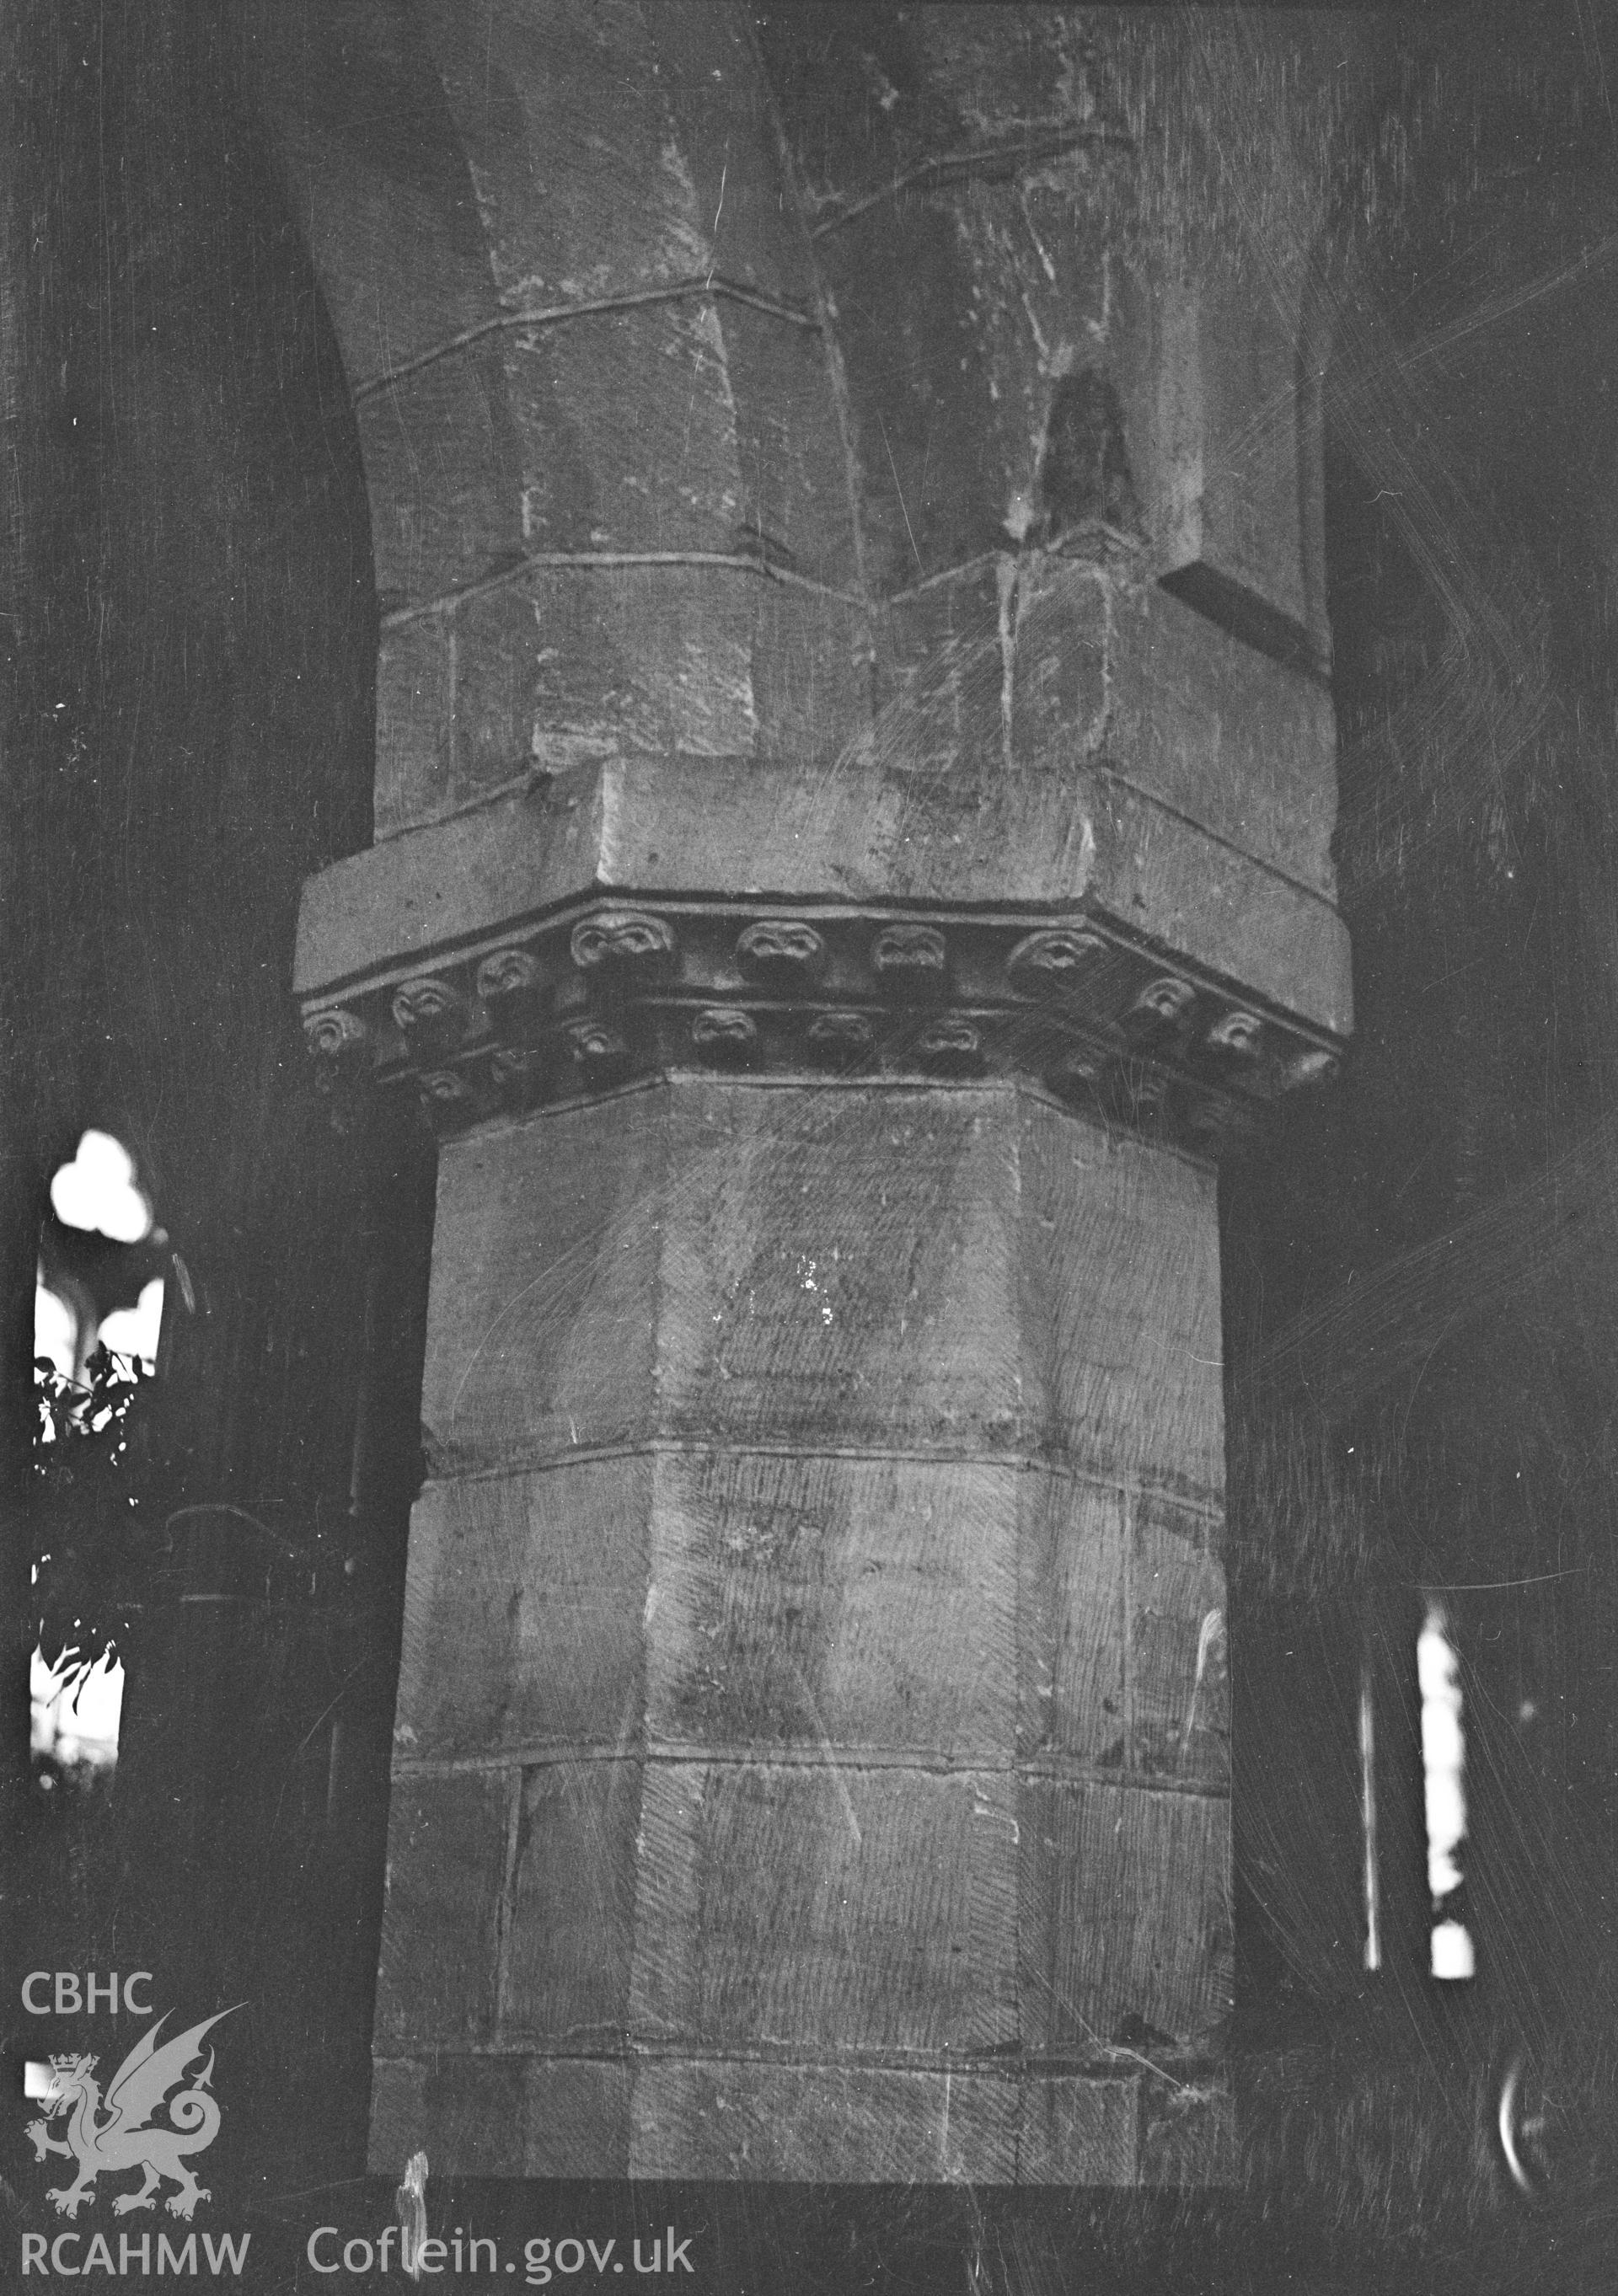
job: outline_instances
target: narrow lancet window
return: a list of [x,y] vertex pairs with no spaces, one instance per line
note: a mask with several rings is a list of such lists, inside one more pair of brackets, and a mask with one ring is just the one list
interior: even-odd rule
[[1367,1972],[1377,1972],[1382,1965],[1379,1862],[1378,1858],[1374,1690],[1371,1647],[1368,1636],[1363,1645],[1359,1696],[1359,1732],[1365,1926],[1364,1965]]
[[1449,1980],[1472,1979],[1475,1967],[1473,1940],[1456,1907],[1463,1876],[1460,1856],[1466,1833],[1464,1735],[1458,1659],[1443,1605],[1432,1602],[1416,1646],[1421,1704],[1428,1878],[1433,1914],[1429,1964],[1433,1978]]

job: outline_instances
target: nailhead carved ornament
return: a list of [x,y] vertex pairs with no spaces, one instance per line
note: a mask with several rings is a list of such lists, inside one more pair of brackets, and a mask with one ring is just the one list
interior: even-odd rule
[[597,899],[477,945],[439,952],[431,964],[378,972],[305,1008],[306,1037],[322,1078],[341,1097],[361,1085],[416,1095],[439,1130],[452,1133],[503,1112],[572,1101],[659,1072],[683,1070],[880,1078],[1014,1077],[1041,1086],[1080,1111],[1213,1156],[1240,1148],[1269,1101],[1335,1066],[1337,1041],[1246,996],[1089,916],[1054,920],[991,914],[891,915],[849,906],[765,914],[739,904],[686,900],[632,907]]

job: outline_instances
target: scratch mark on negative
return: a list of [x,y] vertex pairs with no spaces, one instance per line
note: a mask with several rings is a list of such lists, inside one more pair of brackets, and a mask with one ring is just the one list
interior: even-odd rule
[[903,518],[919,575],[923,572],[923,564],[911,524],[884,422],[879,413],[878,421]]
[[727,172],[727,155],[722,166],[720,186],[711,233],[712,245],[710,251],[710,263],[704,286],[710,287],[717,265],[719,227],[723,210]]
[[848,1788],[809,1685],[796,1662],[789,1660],[793,1673],[801,1691],[811,1718],[817,1740],[830,1769],[834,1787],[838,1796],[851,1834],[857,1848],[863,1848],[863,1836]]

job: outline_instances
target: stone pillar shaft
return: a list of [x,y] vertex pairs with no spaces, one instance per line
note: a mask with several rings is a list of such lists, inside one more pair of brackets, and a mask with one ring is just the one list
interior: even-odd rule
[[493,2167],[512,2174],[1131,2182],[1184,2147],[1113,2041],[1195,2053],[1228,2005],[1227,1739],[1217,1534],[1222,1475],[1217,1246],[1211,1174],[1009,1085],[780,1085],[685,1076],[587,1105],[483,1128],[447,1148],[442,1164],[425,1410],[432,1474],[413,1529],[378,2042],[375,2154],[503,2100]]

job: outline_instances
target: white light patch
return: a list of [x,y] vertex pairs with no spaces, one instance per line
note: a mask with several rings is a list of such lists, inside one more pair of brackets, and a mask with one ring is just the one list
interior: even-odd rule
[[119,1309],[105,1316],[99,1328],[99,1341],[115,1354],[140,1359],[148,1370],[155,1368],[163,1308],[164,1284],[161,1278],[155,1278],[143,1287],[136,1308]]
[[59,1296],[40,1284],[36,1289],[34,1357],[49,1358],[62,1377],[71,1380],[74,1370],[74,1348],[77,1328],[71,1311]]
[[[1417,1644],[1417,1669],[1422,1706],[1422,1742],[1429,1890],[1435,1913],[1463,1880],[1458,1851],[1466,1837],[1465,1743],[1458,1660],[1442,1605],[1432,1603]],[[1451,1919],[1440,1919],[1431,1933],[1431,1968],[1433,1978],[1469,1979],[1475,1973],[1473,1943],[1464,1926]]]
[[23,2069],[23,2094],[26,2100],[38,2101],[46,2097],[50,2091],[53,2078],[52,2070],[48,2063],[32,2060],[25,2062]]
[[117,1759],[125,1681],[122,1662],[101,1660],[72,1693],[68,1688],[68,1675],[47,1667],[37,1645],[30,1661],[31,1725],[30,1740],[33,1751],[50,1756],[65,1766],[83,1766],[92,1769],[110,1769]]
[[82,1135],[74,1162],[59,1168],[51,1184],[51,1202],[59,1218],[68,1226],[100,1233],[115,1241],[134,1244],[146,1238],[153,1221],[150,1202],[135,1184],[135,1163],[126,1149],[111,1135],[92,1128]]
[[1459,1922],[1445,1921],[1435,1925],[1431,1934],[1431,1973],[1434,1978],[1448,1980],[1471,1980],[1475,1974],[1474,1953],[1470,1933]]
[[1417,1669],[1422,1703],[1422,1735],[1430,1894],[1438,1902],[1458,1887],[1462,1877],[1456,1852],[1466,1832],[1464,1775],[1465,1752],[1458,1657],[1447,1634],[1447,1621],[1441,1607],[1432,1605],[1417,1643]]
[[1361,1808],[1364,1859],[1365,1939],[1363,1959],[1367,1972],[1377,1972],[1383,1964],[1380,1935],[1380,1893],[1376,1767],[1374,1682],[1368,1649],[1362,1661],[1359,1712],[1359,1737],[1361,1768]]

